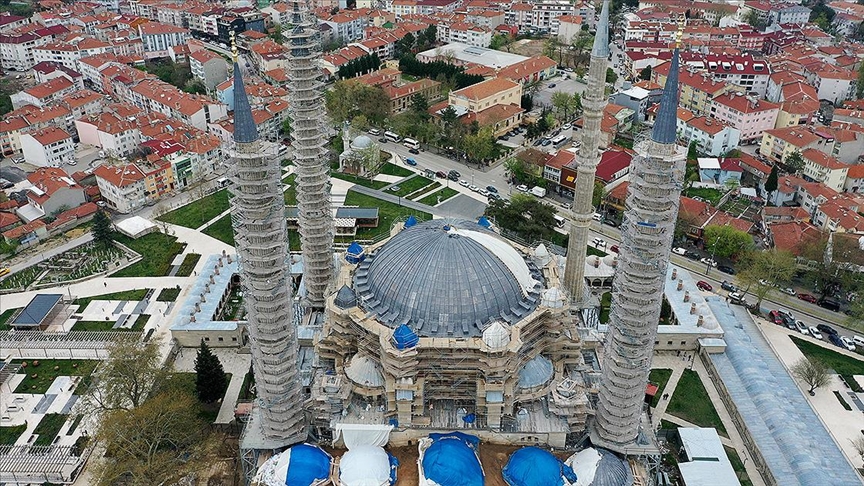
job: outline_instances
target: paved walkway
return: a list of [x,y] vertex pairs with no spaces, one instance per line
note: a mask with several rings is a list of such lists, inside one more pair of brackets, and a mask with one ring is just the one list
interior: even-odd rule
[[[241,389],[245,375],[249,371],[251,362],[251,354],[240,354],[233,348],[210,348],[219,359],[225,372],[231,374],[231,378],[215,422],[217,424],[227,424],[234,420],[234,411]],[[196,348],[185,348],[175,361],[175,367],[176,371],[194,372],[194,364],[197,353]]]

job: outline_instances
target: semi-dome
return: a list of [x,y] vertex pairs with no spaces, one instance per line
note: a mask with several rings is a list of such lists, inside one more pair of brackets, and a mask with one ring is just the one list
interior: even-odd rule
[[539,298],[541,275],[512,246],[497,235],[473,222],[431,220],[403,230],[359,265],[354,278],[355,289],[359,294],[362,307],[392,328],[405,323],[420,336],[468,336],[479,337],[490,322],[497,320],[513,323],[524,317],[536,308]]
[[364,135],[360,135],[353,139],[351,144],[352,148],[362,149],[367,148],[372,146],[373,142],[368,136]]

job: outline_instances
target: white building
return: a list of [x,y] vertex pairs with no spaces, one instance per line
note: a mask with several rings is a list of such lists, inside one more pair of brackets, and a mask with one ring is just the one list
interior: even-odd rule
[[550,34],[554,36],[558,36],[558,30],[559,26],[558,17],[565,15],[573,15],[576,11],[573,3],[567,0],[538,0],[534,2],[531,20],[531,27]]
[[449,43],[460,43],[475,47],[486,48],[490,45],[492,39],[493,33],[491,29],[484,27],[462,22],[457,22],[452,24],[440,24],[437,28],[437,37],[440,42]]
[[811,11],[810,9],[802,5],[786,4],[772,7],[769,13],[769,24],[808,24]]
[[740,130],[718,120],[702,116],[694,117],[684,121],[679,115],[677,126],[678,137],[688,145],[691,141],[695,141],[699,151],[706,154],[717,157],[726,153],[738,146],[740,137]]
[[21,134],[20,138],[23,154],[26,162],[41,167],[58,167],[63,163],[74,159],[74,143],[70,134],[61,128],[52,127]]
[[118,158],[129,155],[137,149],[141,142],[141,134],[133,119],[129,120],[120,118],[112,112],[106,112],[76,120],[75,124],[81,143],[101,148],[107,155]]
[[101,165],[93,171],[102,197],[110,207],[121,213],[129,213],[144,206],[146,202],[144,175],[133,163],[125,166],[111,166]]
[[221,56],[212,51],[205,49],[201,49],[194,52],[189,55],[189,60],[191,71],[194,77],[202,82],[208,90],[208,92],[213,90],[218,84],[224,81],[228,78],[228,64]]
[[167,24],[163,24],[156,22],[147,22],[139,26],[139,31],[144,47],[145,53],[145,57],[149,59],[169,56],[169,51],[172,47],[185,44],[189,37],[189,31],[186,29]]

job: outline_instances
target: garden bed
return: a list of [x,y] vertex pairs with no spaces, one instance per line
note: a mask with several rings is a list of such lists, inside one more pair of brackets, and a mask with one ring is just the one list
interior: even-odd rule
[[38,436],[36,440],[31,444],[34,446],[46,446],[51,445],[63,426],[69,418],[69,415],[54,413],[44,415],[34,430],[33,434]]
[[379,209],[379,225],[375,228],[358,228],[356,238],[354,239],[373,239],[382,234],[389,234],[392,225],[394,221],[402,217],[413,215],[419,220],[426,220],[431,219],[431,214],[389,202],[364,194],[349,190],[346,196],[345,206],[376,207]]
[[407,196],[408,199],[415,200],[431,192],[436,190],[442,186],[439,181],[435,181],[430,184],[412,193]]
[[726,430],[704,386],[697,373],[690,369],[685,369],[674,392],[670,398],[666,412],[674,416],[701,427],[711,427],[716,429],[719,435],[728,437]]
[[72,304],[78,306],[78,310],[77,313],[82,313],[93,300],[116,301],[141,301],[151,289],[134,289],[132,290],[123,291],[76,299]]
[[161,290],[156,299],[157,301],[162,302],[175,302],[177,299],[181,291],[181,288],[178,287],[174,288],[166,288]]
[[377,181],[348,174],[337,172],[332,172],[331,176],[335,178],[373,189],[380,189],[390,184],[390,183],[382,181]]
[[15,426],[0,426],[0,446],[9,445],[13,445],[27,429],[27,423],[21,425]]
[[183,261],[179,267],[175,275],[181,277],[186,277],[191,275],[195,267],[201,258],[201,254],[191,253],[186,254]]
[[395,176],[406,177],[410,176],[415,173],[409,169],[390,163],[386,163],[382,165],[379,174],[384,175],[390,175]]
[[230,214],[224,216],[205,228],[203,233],[227,244],[233,246],[235,245],[233,228]]
[[93,242],[89,242],[47,259],[9,276],[0,282],[0,289],[25,289],[32,285],[49,285],[81,279],[98,274],[115,267],[128,256],[123,250],[113,245],[105,246]]
[[[387,193],[399,196],[404,197],[429,185],[433,182],[432,180],[422,176],[416,175],[393,186],[387,190]],[[392,190],[398,187],[398,190]]]

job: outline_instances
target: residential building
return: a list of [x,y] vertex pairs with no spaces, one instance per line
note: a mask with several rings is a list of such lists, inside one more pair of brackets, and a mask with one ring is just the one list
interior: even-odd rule
[[143,175],[144,192],[148,202],[153,202],[159,200],[163,195],[167,194],[175,188],[175,182],[172,163],[155,155],[151,155],[145,160],[139,160],[134,165],[140,170]]
[[124,119],[112,112],[104,112],[74,121],[80,139],[80,143],[98,147],[108,156],[118,158],[128,156],[137,150],[141,142],[141,134],[134,118]]
[[641,123],[645,121],[648,107],[659,102],[660,97],[662,93],[662,89],[650,90],[634,86],[625,89],[610,96],[610,102],[619,105],[627,107],[634,112],[633,122],[637,123]]
[[[697,71],[687,68],[682,68],[679,75],[680,83],[679,107],[684,108],[698,115],[709,115],[713,99],[721,94],[733,89],[733,85],[715,80],[710,73]],[[666,62],[657,66],[652,71],[652,81],[661,86],[665,84],[669,69],[670,63]]]
[[559,42],[565,45],[570,45],[576,37],[578,37],[582,32],[583,20],[581,16],[577,15],[562,15],[557,18],[559,24],[558,29],[558,38]]
[[853,165],[848,168],[846,180],[844,184],[844,191],[846,192],[858,194],[864,193],[864,164],[856,164],[858,165]]
[[10,97],[14,108],[19,108],[25,105],[34,105],[39,107],[43,107],[54,103],[61,98],[72,93],[78,89],[67,77],[57,77],[45,83],[40,84],[14,94]]
[[506,78],[524,85],[543,80],[549,79],[557,74],[557,63],[553,60],[545,56],[535,56],[520,62],[505,67],[498,70],[498,77]]
[[519,106],[521,102],[522,90],[522,85],[509,79],[499,78],[493,78],[462,89],[449,92],[449,105],[455,107],[461,106],[468,112],[478,112],[493,106],[512,104]]
[[772,5],[768,15],[768,20],[770,24],[805,24],[809,22],[810,18],[811,9],[802,5],[798,5],[789,3],[791,4],[784,4]]
[[734,91],[729,91],[714,98],[711,107],[711,116],[737,129],[740,133],[741,144],[752,144],[761,141],[762,133],[766,130],[774,128],[779,111],[779,105]]
[[450,43],[456,42],[469,45],[469,46],[485,48],[489,46],[491,42],[493,34],[493,30],[487,27],[472,24],[464,22],[455,22],[451,24],[440,24],[437,28],[437,38],[439,42]]
[[194,52],[189,55],[189,63],[193,76],[204,84],[208,91],[212,91],[218,84],[224,82],[228,77],[228,64],[223,57],[216,53],[207,49],[202,49]]
[[28,204],[18,208],[16,212],[23,222],[28,223],[47,215],[54,216],[63,211],[77,207],[86,202],[85,189],[79,185],[61,168],[47,167],[42,167],[27,175],[27,179],[33,185],[27,191]]
[[139,25],[138,29],[144,48],[146,58],[149,59],[163,57],[169,57],[169,52],[173,46],[177,46],[184,45],[189,37],[189,30],[184,28],[168,24],[164,24],[157,22],[148,22]]
[[839,160],[813,148],[808,148],[801,152],[805,163],[803,174],[805,180],[822,183],[837,192],[842,192],[844,188],[849,168],[848,164],[843,164]]
[[21,134],[20,139],[24,158],[27,162],[39,167],[45,167],[50,166],[57,167],[66,162],[74,159],[74,150],[75,146],[72,137],[63,128],[51,127],[28,132]]
[[573,3],[567,0],[535,0],[532,7],[530,28],[536,29],[541,32],[548,33],[553,36],[558,36],[559,23],[558,19],[563,15],[571,15],[575,14],[575,8]]
[[688,61],[688,66],[701,67],[709,72],[717,82],[725,82],[739,87],[748,92],[755,92],[758,97],[764,97],[766,93],[770,74],[769,64],[765,61],[748,55],[707,54],[698,61]]
[[826,144],[826,140],[804,127],[791,127],[787,128],[767,130],[763,132],[760,148],[760,154],[766,157],[773,162],[784,162],[788,156],[795,152],[802,152],[808,148],[823,149]]
[[855,94],[857,83],[857,72],[849,69],[840,68],[827,63],[817,63],[814,65],[804,67],[804,74],[810,84],[816,88],[819,100],[829,101],[836,106],[841,105],[843,101],[850,99],[855,99]]
[[35,63],[48,62],[57,63],[69,69],[78,69],[78,62],[81,58],[113,52],[114,49],[110,43],[88,36],[83,36],[79,35],[73,38],[46,43],[33,49],[33,55]]
[[110,207],[118,212],[127,214],[143,207],[147,201],[144,179],[145,175],[133,164],[127,164],[118,166],[100,165],[94,171],[99,189],[103,199]]
[[733,181],[740,186],[743,171],[737,159],[723,157],[721,158],[698,158],[697,163],[698,163],[700,180],[702,182],[724,186]]
[[7,12],[0,13],[0,33],[12,32],[31,23],[31,19],[27,17],[13,15]]
[[683,141],[686,146],[695,141],[698,150],[705,154],[717,157],[723,155],[739,145],[740,131],[736,128],[722,121],[704,116],[694,116],[686,110],[679,109],[677,126],[678,138]]
[[864,217],[858,213],[859,206],[851,201],[838,198],[819,205],[815,211],[812,220],[813,224],[827,232],[847,233],[858,234],[864,234]]

